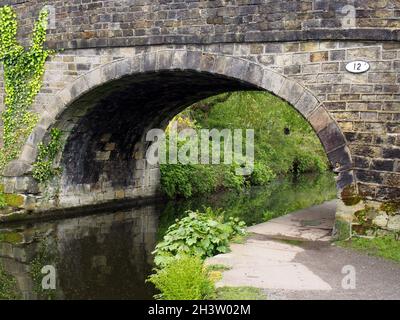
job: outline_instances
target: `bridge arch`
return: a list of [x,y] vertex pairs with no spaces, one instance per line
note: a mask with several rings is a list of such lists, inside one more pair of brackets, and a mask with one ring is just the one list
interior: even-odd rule
[[[37,156],[39,142],[45,141],[51,128],[57,127],[65,132],[65,143],[63,152],[58,160],[64,171],[57,202],[55,206],[68,207],[76,205],[83,205],[124,198],[131,198],[155,195],[158,183],[157,168],[147,167],[144,158],[143,144],[138,143],[139,132],[159,125],[193,103],[214,94],[236,90],[261,90],[270,92],[288,102],[311,124],[319,138],[331,163],[338,175],[338,188],[342,189],[354,182],[352,171],[352,159],[343,134],[338,125],[315,95],[309,90],[294,80],[284,76],[256,62],[224,54],[182,49],[164,49],[139,54],[102,65],[83,75],[58,92],[50,104],[46,106],[39,123],[24,146],[20,158],[9,165],[3,174],[7,177],[28,177]],[[128,122],[117,122],[117,118],[132,119],[148,113],[146,117],[138,120],[142,123],[134,128],[127,127]],[[132,108],[128,113],[122,104],[133,102],[137,105],[141,103],[148,106],[136,114]],[[115,151],[116,144],[129,145],[133,148],[111,159],[109,155]],[[110,121],[108,128],[97,132],[96,126],[104,126],[105,121]],[[92,144],[100,141],[102,150],[94,150]],[[159,108],[160,104],[165,103],[167,98],[173,101],[163,109]],[[107,103],[117,105],[107,112]],[[115,143],[110,137],[119,135],[119,141]],[[90,150],[93,155],[88,157],[83,150]],[[145,91],[136,94],[133,88]],[[99,199],[94,189],[103,195]],[[125,135],[121,135],[122,130],[129,131]],[[135,181],[131,186],[126,180]],[[97,170],[92,164],[96,162]],[[25,193],[33,193],[27,189]]]

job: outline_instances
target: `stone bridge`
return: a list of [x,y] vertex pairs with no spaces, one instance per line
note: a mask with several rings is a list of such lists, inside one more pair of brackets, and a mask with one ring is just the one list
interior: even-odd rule
[[[25,145],[18,160],[12,162],[4,172],[5,192],[22,195],[24,200],[21,208],[31,212],[103,203],[118,199],[136,199],[157,195],[159,180],[159,169],[148,166],[144,158],[147,146],[143,139],[146,129],[162,127],[176,114],[198,100],[223,92],[241,90],[266,90],[287,101],[306,118],[315,130],[337,175],[338,195],[342,200],[338,210],[339,221],[358,223],[353,213],[363,209],[366,204],[379,209],[370,220],[383,229],[400,230],[400,216],[395,214],[398,209],[395,204],[400,198],[400,0],[235,0],[231,1],[177,0],[49,0],[50,24],[47,46],[60,50],[47,64],[43,87],[34,106],[41,119]],[[37,184],[31,176],[32,164],[36,160],[39,142],[48,141],[51,127],[63,130],[63,149],[54,165],[62,168],[62,175],[53,182],[50,191]],[[43,8],[43,1],[37,0],[0,1],[0,5],[10,4],[16,9],[20,23],[20,41],[27,43],[39,10]],[[346,63],[359,60],[367,61],[371,66],[367,72],[356,74],[346,72]]]

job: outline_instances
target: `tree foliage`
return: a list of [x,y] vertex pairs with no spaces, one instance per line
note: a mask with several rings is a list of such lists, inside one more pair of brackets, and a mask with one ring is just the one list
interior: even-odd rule
[[[328,169],[328,160],[318,138],[310,125],[295,109],[285,102],[271,94],[260,92],[237,92],[224,94],[206,99],[195,104],[174,118],[179,130],[187,128],[193,128],[197,130],[204,128],[211,129],[255,129],[255,161],[253,173],[248,177],[235,175],[237,164],[227,165],[193,165],[169,164],[161,166],[161,184],[164,191],[169,197],[183,197],[188,198],[194,195],[211,193],[221,189],[240,189],[249,185],[267,185],[278,176],[297,175],[313,172],[322,173]],[[221,160],[223,156],[223,150],[221,150]]]

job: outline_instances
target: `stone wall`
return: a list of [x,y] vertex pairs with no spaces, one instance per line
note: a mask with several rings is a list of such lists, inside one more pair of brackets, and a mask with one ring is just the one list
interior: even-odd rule
[[[46,4],[54,7],[54,26],[50,32],[49,43],[56,48],[77,48],[166,44],[195,44],[202,43],[280,41],[333,39],[380,40],[399,40],[400,17],[400,4],[398,0],[250,0],[215,0],[211,1],[203,0],[74,0],[48,0]],[[22,22],[21,37],[25,38],[31,32],[33,22],[44,3],[40,0],[2,0],[0,5],[11,4],[17,9]]]
[[[58,126],[65,131],[67,153],[60,155],[59,163],[68,170],[67,162],[76,163],[72,146],[84,141],[79,132],[90,132],[99,138],[89,140],[99,149],[91,149],[98,161],[108,161],[118,146],[118,142],[111,140],[98,144],[110,132],[95,129],[95,122],[108,120],[93,114],[110,107],[111,102],[94,103],[100,91],[109,98],[147,82],[140,75],[162,71],[170,71],[164,90],[154,74],[147,80],[158,84],[141,94],[141,102],[129,98],[133,105],[148,106],[151,118],[137,117],[135,124],[140,124],[136,133],[124,136],[131,139],[129,144],[143,149],[139,132],[152,125],[159,125],[186,105],[208,95],[224,91],[244,89],[267,90],[290,102],[313,126],[320,138],[333,166],[338,173],[339,196],[345,201],[339,211],[348,220],[353,219],[352,213],[359,211],[360,201],[400,202],[400,43],[391,40],[398,40],[399,2],[394,0],[370,1],[350,1],[356,8],[356,25],[344,27],[341,9],[348,1],[142,1],[117,1],[50,1],[56,8],[55,28],[49,33],[49,46],[71,48],[59,53],[47,63],[44,86],[38,97],[34,108],[41,114],[41,120],[22,152],[20,159],[6,170],[6,192],[23,194],[26,203],[36,211],[43,198],[29,175],[30,165],[35,161],[37,144],[45,138],[49,127]],[[87,183],[83,180],[73,182],[73,169],[61,179],[61,198],[49,204],[65,206],[88,204],[99,199],[107,200],[130,196],[120,191],[128,185],[114,184],[112,174],[100,187],[94,179]],[[16,8],[22,19],[21,37],[25,39],[38,10],[42,5],[34,1],[17,1]],[[372,66],[368,72],[355,75],[345,71],[346,62],[365,59]],[[143,184],[132,189],[131,197],[156,191],[153,178],[151,185]],[[197,86],[198,95],[179,92],[179,86],[186,82]],[[219,84],[212,90],[202,85],[201,78],[208,74],[210,83]],[[134,165],[138,170],[142,158],[130,149]],[[186,81],[174,82],[173,77],[181,77],[189,71],[194,73],[186,77]],[[175,92],[174,101],[165,106],[169,92]],[[122,82],[112,82],[120,77]],[[140,115],[147,113],[141,108]],[[141,81],[132,83],[136,77]],[[96,128],[105,128],[104,123]],[[129,116],[119,118],[128,120]],[[127,151],[122,148],[120,154]]]

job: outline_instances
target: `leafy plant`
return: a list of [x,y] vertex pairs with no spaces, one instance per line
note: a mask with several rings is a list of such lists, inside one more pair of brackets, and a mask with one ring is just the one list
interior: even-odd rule
[[274,172],[270,169],[268,165],[263,165],[260,163],[256,163],[254,166],[254,170],[252,175],[250,179],[252,185],[257,185],[261,186],[269,184],[276,176]]
[[45,63],[47,59],[54,51],[45,49],[44,45],[46,38],[46,33],[48,21],[48,11],[45,9],[40,12],[38,21],[35,23],[31,45],[28,50],[18,43],[17,38],[17,31],[18,25],[15,12],[11,6],[0,7],[0,61],[3,65],[4,72],[5,100],[5,109],[2,114],[3,125],[4,129],[3,136],[4,145],[0,153],[0,171],[2,171],[8,162],[17,158],[23,145],[37,123],[38,119],[38,115],[29,110],[42,86],[42,79],[45,69]]
[[236,236],[245,234],[245,223],[236,218],[230,218],[228,222],[223,222],[223,214],[219,211],[214,212],[211,208],[206,208],[204,213],[189,211],[187,213],[188,215],[169,227],[167,232],[164,237],[163,241],[158,244],[154,252],[156,265],[161,266],[166,266],[174,260],[184,256],[190,255],[197,256],[203,259],[221,253],[226,253],[229,249],[229,241]]
[[61,146],[61,141],[62,133],[59,129],[53,128],[50,133],[50,141],[46,146],[42,143],[39,144],[39,150],[37,160],[33,165],[33,177],[38,181],[43,183],[59,173],[58,169],[53,168],[53,162]]
[[215,290],[214,283],[209,278],[207,269],[203,267],[203,262],[199,257],[193,256],[182,256],[179,258],[174,260],[162,269],[158,269],[157,272],[149,277],[148,282],[151,282],[161,293],[154,298],[162,300],[202,300],[214,298],[215,294]]
[[17,288],[16,279],[5,271],[1,263],[0,264],[0,300],[15,300],[19,298],[19,294],[17,292]]

